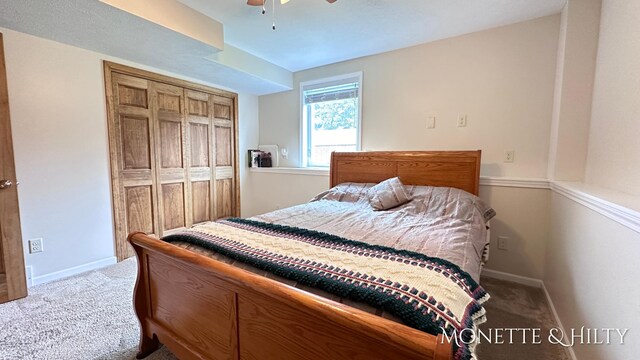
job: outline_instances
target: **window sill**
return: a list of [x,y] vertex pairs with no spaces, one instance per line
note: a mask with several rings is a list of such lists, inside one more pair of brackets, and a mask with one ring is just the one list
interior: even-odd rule
[[329,176],[329,168],[315,167],[298,168],[288,167],[267,167],[265,168],[250,168],[250,171],[256,173],[262,173],[285,174],[303,175],[316,176]]

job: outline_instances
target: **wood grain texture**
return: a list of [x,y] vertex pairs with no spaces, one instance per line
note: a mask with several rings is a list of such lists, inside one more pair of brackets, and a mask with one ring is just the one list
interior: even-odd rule
[[479,193],[479,183],[481,151],[427,151],[353,152],[333,152],[331,158],[330,187],[346,182],[377,183],[398,176],[405,185],[421,185],[453,187],[464,190],[475,195]]
[[154,224],[153,203],[152,205],[153,199],[151,186],[137,186],[133,187],[125,187],[125,201],[127,208],[126,212],[127,218],[127,231],[132,232],[143,232],[147,234],[151,234],[155,233]]
[[[148,258],[149,287],[151,303],[150,311],[153,319],[161,326],[179,335],[182,339],[193,347],[215,359],[233,359],[237,354],[237,323],[236,296],[235,292],[229,289],[224,282],[197,271],[187,272],[179,268],[177,264],[152,253]],[[187,299],[183,298],[184,293],[193,294]],[[174,284],[168,288],[166,284]]]
[[[112,185],[116,251],[118,259],[122,260],[133,255],[133,251],[126,241],[127,232],[133,231],[130,226],[146,232],[151,231],[157,234],[158,226],[158,211],[157,206],[153,200],[156,196],[157,186],[154,174],[155,168],[155,143],[153,134],[156,124],[150,120],[151,114],[148,108],[135,107],[125,104],[121,100],[119,88],[124,85],[130,88],[142,89],[148,98],[149,81],[120,74],[105,73],[106,90],[109,117],[108,126]],[[148,194],[144,194],[140,189],[133,193],[127,194],[128,188],[147,187]],[[150,203],[152,208],[146,209],[139,208]],[[149,222],[147,216],[151,216],[151,226]],[[145,195],[148,200],[141,201]],[[145,101],[149,105],[149,98]]]
[[161,111],[173,113],[181,113],[181,100],[180,96],[176,95],[159,92],[157,100],[158,106],[158,110]]
[[156,131],[154,135],[157,146],[156,152],[160,155],[156,158],[154,177],[158,183],[156,200],[158,208],[162,209],[158,215],[159,229],[159,236],[162,236],[173,230],[183,228],[191,224],[190,187],[189,172],[187,171],[188,155],[185,151],[188,139],[184,125],[186,121],[186,114],[163,110],[160,101],[161,97],[169,95],[176,98],[179,105],[173,110],[184,109],[184,89],[176,86],[150,81],[149,88],[151,99],[151,120],[156,123]]
[[206,221],[211,220],[211,202],[210,181],[199,181],[197,182],[192,182],[192,195],[193,217],[193,223],[195,224]]
[[191,167],[210,167],[209,158],[209,125],[195,123],[191,123],[190,126],[191,161]]
[[180,122],[170,121],[159,121],[160,133],[159,141],[160,139],[161,167],[164,168],[183,168],[183,158],[182,145],[183,141],[182,130],[182,125]]
[[271,298],[265,297],[261,294],[241,293],[238,306],[239,322],[239,336],[242,346],[240,350],[240,359],[273,359],[286,360],[309,359],[354,359],[352,360],[425,359],[424,353],[415,352],[401,346],[390,344],[362,333],[355,337],[353,329],[342,325],[321,316],[315,312],[297,308]]
[[219,119],[223,119],[227,120],[231,119],[231,107],[230,105],[220,104],[216,103],[214,106],[214,112],[215,118]]
[[120,100],[120,104],[125,105],[129,105],[146,109],[148,106],[147,94],[145,89],[136,88],[131,86],[123,85],[118,85],[118,91]]
[[151,169],[150,149],[149,118],[138,118],[127,116],[122,116],[121,120],[122,136],[122,150],[124,161],[124,169]]
[[5,296],[0,296],[0,302],[9,301],[27,296],[27,291],[19,209],[17,185],[11,127],[7,79],[4,52],[3,38],[0,32],[0,179],[9,180],[14,184],[10,187],[0,190],[0,229],[1,257],[4,270],[4,277],[0,279],[0,285],[4,290]]
[[233,205],[233,188],[232,179],[224,179],[220,180],[216,180],[216,194],[215,198],[216,206],[216,215],[218,219],[228,217],[234,216]]
[[[304,291],[225,263],[138,233],[128,237],[137,254],[140,269],[134,294],[136,314],[142,325],[141,353],[154,348],[151,339],[156,338],[183,359],[216,359],[220,358],[245,359],[405,359],[440,360],[451,359],[451,346],[440,336],[434,336],[386,319]],[[235,349],[235,353],[217,352],[220,348]],[[167,311],[157,311],[158,303]],[[233,313],[237,314],[237,323],[233,323]],[[236,302],[230,300],[235,294]]]
[[215,126],[215,135],[216,157],[216,166],[229,166],[232,164],[231,147],[232,142],[231,133],[231,128],[227,127]]
[[[4,275],[5,271],[4,263],[4,259],[2,255],[3,254],[3,250],[2,243],[0,240],[0,275]],[[2,284],[2,282],[0,282],[0,287]],[[6,278],[5,279],[6,281]]]
[[189,110],[189,115],[196,115],[200,116],[207,117],[209,113],[208,110],[208,104],[207,100],[200,100],[192,98],[189,98],[188,104]]
[[[192,225],[194,221],[214,220],[218,209],[226,216],[239,216],[239,176],[237,160],[237,94],[109,62],[104,62],[104,69],[108,110],[108,120],[116,251],[119,261],[134,254],[125,240],[131,223],[146,233],[151,230],[148,221],[152,217],[153,236],[162,236],[176,229]],[[128,207],[138,208],[127,203],[126,188],[146,187],[151,195],[151,206],[132,217],[127,214]],[[208,182],[208,196],[194,196],[193,183]],[[224,128],[221,135],[224,140],[221,144],[216,144],[215,125]],[[228,107],[228,111],[218,112],[223,118],[217,120],[214,116],[216,104]],[[228,181],[217,191],[217,171]],[[219,152],[225,165],[221,167],[213,166]],[[219,205],[215,204],[218,192],[225,201]],[[182,193],[178,195],[178,187],[174,184],[181,184]],[[201,184],[197,192],[207,191]]]
[[171,230],[179,228],[184,228],[186,225],[185,217],[186,218],[185,210],[184,183],[176,183],[174,184],[165,184],[161,185],[162,189],[162,199],[164,215],[164,225],[163,230]]

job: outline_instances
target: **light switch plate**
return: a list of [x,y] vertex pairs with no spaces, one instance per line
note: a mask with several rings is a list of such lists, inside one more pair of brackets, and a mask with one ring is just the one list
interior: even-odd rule
[[429,129],[434,129],[436,125],[436,117],[434,116],[429,116],[427,120],[426,128]]
[[459,114],[457,120],[457,127],[466,127],[467,125],[467,115],[465,114]]
[[509,238],[505,236],[499,236],[498,239],[498,249],[501,250],[508,250],[508,242]]
[[514,162],[515,158],[515,151],[513,150],[505,150],[504,155],[504,162],[506,163],[510,163]]

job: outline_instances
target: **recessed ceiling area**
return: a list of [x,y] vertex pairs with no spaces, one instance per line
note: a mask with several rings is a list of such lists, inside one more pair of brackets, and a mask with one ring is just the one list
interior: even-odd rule
[[275,1],[277,30],[272,30],[271,0],[267,0],[267,14],[261,15],[261,7],[246,6],[246,0],[179,0],[185,4],[224,24],[225,42],[291,71],[297,71],[437,40],[559,13],[567,0],[339,0],[331,5],[323,0],[292,0],[283,5]]

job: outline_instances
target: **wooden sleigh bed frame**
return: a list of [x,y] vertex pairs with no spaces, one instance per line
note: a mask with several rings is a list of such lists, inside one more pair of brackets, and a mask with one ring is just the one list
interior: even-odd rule
[[[139,270],[134,293],[134,307],[142,329],[137,359],[144,358],[156,350],[162,342],[180,359],[276,359],[280,360],[307,359],[392,359],[448,360],[452,358],[452,347],[442,335],[434,336],[392,321],[304,291],[208,257],[184,249],[140,233],[131,233],[128,239],[137,254]],[[379,152],[333,153],[331,161],[330,186],[345,182],[379,182],[398,175],[404,184],[456,187],[477,195],[479,187],[480,151],[447,151],[421,152]]]

